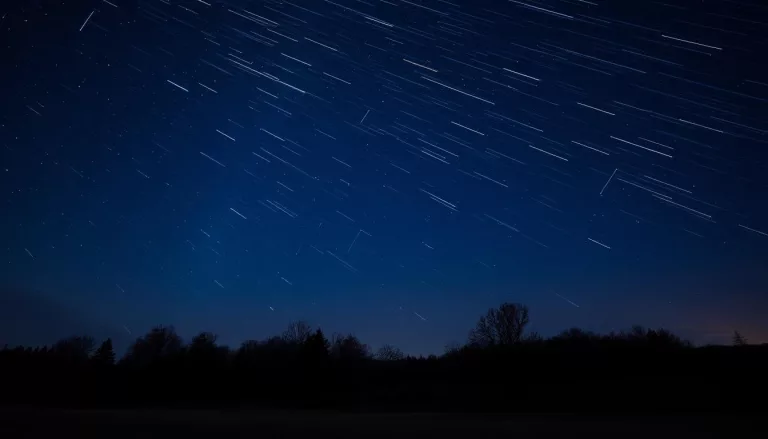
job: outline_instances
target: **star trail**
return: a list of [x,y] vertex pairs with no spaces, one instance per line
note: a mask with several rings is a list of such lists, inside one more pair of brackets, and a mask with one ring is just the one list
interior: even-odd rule
[[55,1],[38,0],[0,5],[2,103],[0,110],[3,269],[0,278],[4,287],[33,292],[131,335],[160,323],[174,324],[183,335],[211,329],[230,344],[279,332],[291,320],[304,319],[328,331],[352,331],[373,345],[393,343],[412,353],[440,352],[446,343],[463,339],[479,313],[505,300],[530,304],[534,329],[548,334],[574,325],[604,332],[637,324],[668,327],[698,342],[726,342],[735,328],[754,341],[767,340],[768,232],[766,164],[768,101],[768,8],[756,2],[721,1],[306,0],[284,1],[121,0]]

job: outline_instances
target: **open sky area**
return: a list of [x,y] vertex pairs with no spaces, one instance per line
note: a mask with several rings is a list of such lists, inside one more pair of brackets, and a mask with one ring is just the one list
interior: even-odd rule
[[352,332],[374,347],[390,342],[408,353],[440,353],[448,342],[462,342],[480,314],[504,301],[524,303],[531,308],[531,328],[547,336],[573,326],[603,332],[639,325],[668,328],[698,343],[726,343],[735,328],[753,342],[768,341],[768,179],[768,7],[758,1],[492,0],[108,0],[4,1],[0,7],[0,241],[1,342],[44,344],[79,331],[128,341],[158,324],[172,324],[187,339],[201,330],[214,331],[229,345],[278,333],[291,321],[303,319],[327,332]]

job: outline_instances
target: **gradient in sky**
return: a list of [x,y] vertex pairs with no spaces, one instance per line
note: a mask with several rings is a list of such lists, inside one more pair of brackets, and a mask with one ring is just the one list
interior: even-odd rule
[[312,0],[278,1],[127,0],[49,1],[3,3],[0,18],[0,168],[3,317],[15,322],[1,334],[11,343],[46,343],[80,330],[127,340],[158,324],[173,324],[185,338],[208,329],[230,344],[279,333],[292,320],[304,319],[328,332],[351,331],[375,347],[388,341],[409,353],[441,352],[446,342],[462,341],[481,312],[506,300],[530,305],[533,328],[548,336],[572,325],[603,332],[638,324],[667,327],[700,343],[726,341],[735,328],[754,341],[766,340],[768,241],[766,188],[768,8],[755,2],[643,1]]

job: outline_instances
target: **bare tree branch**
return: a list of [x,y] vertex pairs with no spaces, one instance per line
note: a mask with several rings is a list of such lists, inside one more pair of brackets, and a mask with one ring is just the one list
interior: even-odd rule
[[385,344],[378,350],[375,356],[377,360],[390,361],[395,361],[403,359],[405,356],[402,351],[398,348],[389,344]]
[[525,305],[510,303],[504,303],[498,308],[493,308],[489,309],[485,316],[481,317],[473,330],[469,333],[469,344],[477,346],[508,345],[517,344],[523,340],[525,329],[529,322],[529,314],[528,309]]
[[292,344],[303,344],[309,338],[312,333],[312,327],[305,321],[300,321],[302,320],[289,323],[288,328],[282,333],[282,339],[286,342]]

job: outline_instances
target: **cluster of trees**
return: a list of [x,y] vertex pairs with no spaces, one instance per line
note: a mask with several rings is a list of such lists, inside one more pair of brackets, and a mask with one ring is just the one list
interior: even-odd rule
[[547,339],[527,330],[530,311],[522,304],[505,303],[480,317],[464,345],[448,346],[443,356],[413,357],[388,344],[374,351],[352,334],[330,336],[302,321],[291,323],[282,334],[262,341],[248,340],[235,350],[218,344],[215,334],[203,332],[185,344],[172,327],[159,326],[137,339],[119,361],[108,338],[98,346],[92,337],[82,336],[66,338],[49,347],[5,347],[0,353],[0,374],[14,378],[0,395],[0,402],[70,405],[250,405],[276,407],[321,407],[414,410],[491,410],[551,407],[574,409],[584,395],[600,399],[611,408],[621,401],[642,401],[645,396],[653,398],[655,404],[706,404],[711,408],[732,400],[725,397],[744,390],[727,379],[737,373],[747,376],[768,366],[768,347],[749,345],[739,333],[734,334],[734,347],[696,347],[668,331],[634,327],[630,331],[601,335],[574,328]]

